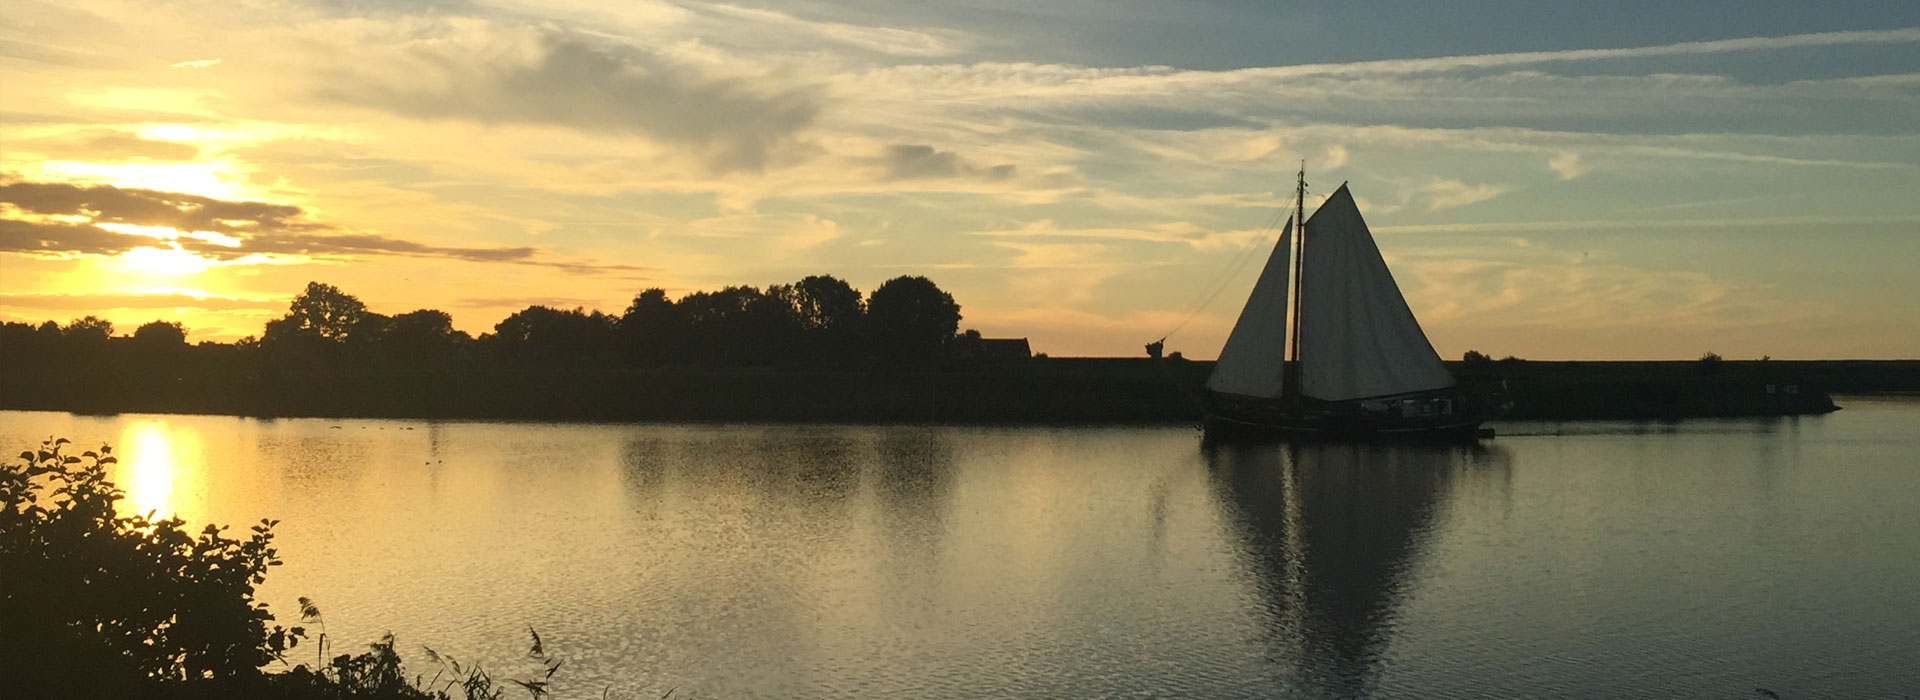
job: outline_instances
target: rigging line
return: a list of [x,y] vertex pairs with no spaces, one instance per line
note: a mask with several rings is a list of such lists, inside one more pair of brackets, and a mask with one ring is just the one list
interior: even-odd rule
[[1228,265],[1227,273],[1217,278],[1212,288],[1182,320],[1162,336],[1161,341],[1179,331],[1217,298],[1233,280],[1253,257],[1255,252],[1265,249],[1270,234],[1284,213],[1284,209],[1279,209],[1272,215],[1263,228],[1261,234],[1247,244]]
[[1216,279],[1212,288],[1188,315],[1160,338],[1161,343],[1180,330],[1218,297],[1253,257],[1254,252],[1264,249],[1264,244],[1286,211],[1283,207],[1276,210],[1263,227],[1261,234],[1247,244],[1229,264],[1227,273]]

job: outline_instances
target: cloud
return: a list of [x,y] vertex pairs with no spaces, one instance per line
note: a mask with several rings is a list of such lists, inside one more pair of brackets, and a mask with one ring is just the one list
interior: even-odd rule
[[1623,328],[1725,329],[1761,320],[1807,322],[1831,311],[1823,302],[1783,299],[1767,287],[1697,271],[1648,269],[1549,249],[1528,254],[1506,249],[1493,254],[1460,249],[1444,259],[1432,252],[1400,266],[1417,281],[1419,292],[1409,295],[1422,320],[1452,324],[1578,329],[1608,329],[1611,334]]
[[231,233],[249,230],[307,228],[310,224],[290,221],[302,213],[298,207],[257,202],[237,202],[181,193],[110,186],[0,179],[0,203],[11,204],[26,212],[52,216],[85,216],[94,222],[168,227],[181,231],[207,231]]
[[1575,179],[1591,171],[1591,166],[1582,162],[1579,152],[1561,152],[1548,160],[1548,165],[1563,181]]
[[1113,257],[1107,246],[1096,243],[1034,243],[1002,240],[993,242],[996,246],[1017,252],[1002,266],[1016,272],[1005,278],[1006,291],[1019,298],[1041,300],[1062,304],[1082,304],[1096,300],[1100,286],[1127,269],[1129,264]]
[[181,69],[192,69],[212,67],[221,63],[223,59],[216,58],[212,59],[205,59],[181,61],[170,64],[170,68]]
[[123,133],[114,132],[97,136],[86,141],[84,147],[87,151],[103,153],[120,158],[143,158],[152,160],[183,161],[193,160],[200,152],[200,147],[183,143],[147,139]]
[[1349,160],[1350,155],[1348,150],[1343,146],[1338,144],[1332,144],[1327,146],[1325,150],[1324,161],[1315,167],[1323,171],[1336,169],[1346,164]]
[[1909,43],[1920,42],[1920,28],[1812,33],[1772,37],[1751,37],[1710,41],[1686,42],[1640,47],[1484,54],[1411,59],[1393,59],[1336,64],[1312,64],[1278,67],[1254,68],[1225,72],[1251,74],[1267,77],[1298,77],[1322,75],[1411,74],[1482,68],[1493,68],[1550,63],[1699,55],[1834,46]]
[[24,294],[0,293],[0,306],[20,308],[90,310],[113,309],[177,309],[186,308],[215,311],[270,310],[285,309],[286,300],[252,299],[211,295],[197,295],[173,293],[147,294],[125,293],[77,294]]
[[226,248],[213,244],[195,244],[188,248],[198,253],[220,255],[223,251],[288,255],[331,256],[372,254],[446,258],[478,262],[521,262],[533,257],[538,251],[530,247],[467,248],[434,246],[375,234],[357,233],[334,234],[294,233],[271,233],[247,237],[238,249]]
[[699,69],[642,49],[599,45],[575,36],[545,31],[517,31],[469,21],[442,26],[401,38],[400,45],[372,55],[333,78],[316,91],[321,98],[417,118],[557,126],[591,132],[638,135],[694,151],[714,171],[759,170],[819,114],[823,97],[816,87],[794,85],[791,77],[709,76]]
[[1512,190],[1510,186],[1489,184],[1472,185],[1459,180],[1435,177],[1414,188],[1404,196],[1410,201],[1421,203],[1427,211],[1434,212],[1490,200]]
[[895,144],[889,146],[881,161],[886,170],[886,178],[890,180],[933,178],[955,178],[964,177],[991,180],[1007,180],[1017,172],[1014,165],[1004,164],[987,167],[974,166],[952,151],[938,151],[928,145]]
[[[904,107],[930,105],[987,118],[1013,113],[1048,125],[1121,124],[1152,128],[1125,116],[1167,109],[1204,109],[1217,123],[1290,124],[1326,120],[1352,123],[1457,126],[1498,124],[1546,129],[1642,134],[1669,133],[1803,133],[1816,118],[1825,133],[1899,134],[1913,108],[1912,94],[1901,80],[1824,79],[1756,84],[1721,75],[1632,74],[1636,65],[1598,72],[1586,66],[1566,66],[1566,76],[1542,72],[1558,65],[1623,58],[1651,59],[1719,53],[1920,42],[1918,29],[1766,37],[1633,48],[1505,54],[1250,68],[1220,71],[1176,69],[1164,66],[1113,68],[1011,63],[900,66],[839,76],[840,91],[862,101],[877,95],[902,98]],[[1817,119],[1808,109],[1815,99],[1823,106]],[[1712,70],[1719,63],[1702,60],[1699,69]],[[1663,72],[1681,68],[1661,62]]]
[[145,245],[153,245],[153,239],[108,231],[89,224],[54,222],[33,222],[0,218],[0,253],[114,255]]
[[798,33],[808,34],[856,48],[888,54],[925,57],[950,55],[958,51],[960,46],[950,37],[918,30],[857,25],[837,22],[807,20],[777,11],[717,3],[700,6],[705,10],[714,14],[758,22],[770,26],[787,35]]
[[570,273],[581,274],[626,273],[628,279],[646,279],[640,273],[652,273],[655,268],[643,266],[613,263],[604,263],[585,261],[527,260],[513,260],[518,264],[551,268]]
[[1224,247],[1239,248],[1264,237],[1267,231],[1244,230],[1236,231],[1209,231],[1188,221],[1172,221],[1134,228],[1061,228],[1051,219],[1041,219],[1014,229],[973,232],[969,235],[993,238],[1075,239],[1121,241],[1186,245],[1198,249],[1212,249]]
[[454,301],[452,306],[456,308],[513,308],[518,309],[534,306],[543,306],[556,309],[586,308],[593,309],[605,301],[576,298],[547,296],[545,297],[478,297],[462,298]]
[[522,246],[471,247],[434,245],[375,233],[343,230],[303,219],[303,209],[291,205],[224,200],[180,193],[102,185],[38,182],[0,178],[0,204],[31,218],[0,218],[0,252],[40,255],[117,255],[140,248],[172,248],[217,261],[258,260],[260,256],[287,258],[310,257],[334,258],[373,255],[438,258],[480,263],[509,263],[550,267],[576,273],[638,273],[649,269],[632,265],[546,259],[537,248]]
[[347,257],[357,255],[387,255],[446,258],[474,262],[522,262],[556,266],[562,263],[531,260],[539,251],[529,247],[470,248],[434,246],[375,234],[271,231],[251,232],[233,238],[235,245],[184,235],[164,239],[146,235],[115,232],[92,224],[0,218],[0,252],[52,255],[116,255],[140,248],[177,248],[211,260],[234,261],[256,256]]

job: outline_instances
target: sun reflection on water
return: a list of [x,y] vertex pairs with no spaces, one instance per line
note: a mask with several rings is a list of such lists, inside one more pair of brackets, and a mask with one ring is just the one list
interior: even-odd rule
[[198,454],[198,439],[192,432],[174,430],[163,420],[145,420],[128,425],[121,438],[116,454],[120,457],[122,473],[118,475],[118,483],[127,493],[122,508],[123,514],[151,514],[158,519],[180,515],[190,494],[185,487],[196,469],[187,461]]

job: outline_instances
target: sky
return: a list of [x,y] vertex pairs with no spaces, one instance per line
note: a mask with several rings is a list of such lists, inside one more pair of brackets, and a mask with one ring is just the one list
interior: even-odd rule
[[311,280],[336,285],[386,315],[434,307],[475,336],[529,304],[620,312],[639,290],[660,286],[672,295],[832,274],[867,292],[896,275],[925,275],[955,296],[968,327],[1057,356],[1136,356],[1153,339],[1196,359],[1216,355],[1272,242],[1304,159],[1311,205],[1347,182],[1436,351],[1547,359],[1920,358],[1920,2],[1787,1],[1548,3],[1496,0],[1358,2],[995,0],[739,3],[555,0],[124,2],[8,0],[0,6],[0,319],[36,323],[99,314],[126,332],[149,320],[181,321],[194,341],[256,336]]

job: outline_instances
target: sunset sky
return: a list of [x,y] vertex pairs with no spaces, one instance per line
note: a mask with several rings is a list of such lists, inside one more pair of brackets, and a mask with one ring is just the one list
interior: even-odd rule
[[312,279],[338,286],[385,314],[437,307],[475,336],[530,303],[619,312],[640,289],[662,286],[672,294],[833,274],[868,292],[891,276],[926,275],[956,296],[966,329],[1025,338],[1050,355],[1129,355],[1178,326],[1167,349],[1213,358],[1248,291],[1304,158],[1313,199],[1348,181],[1407,297],[1439,353],[1579,359],[1920,357],[1920,2],[1832,1],[1538,3],[1505,0],[1321,3],[974,0],[745,3],[562,0],[176,3],[8,0],[0,6],[0,320],[36,322],[99,314],[128,332],[145,320],[181,320],[195,341],[255,336]]

